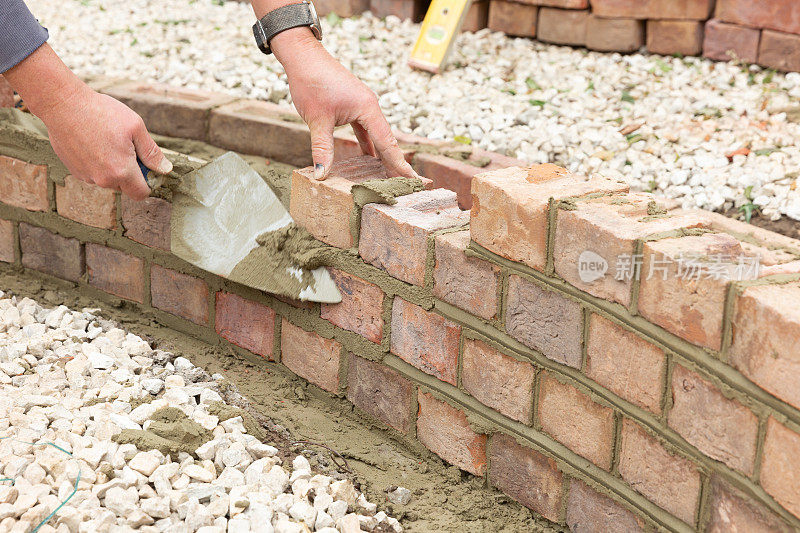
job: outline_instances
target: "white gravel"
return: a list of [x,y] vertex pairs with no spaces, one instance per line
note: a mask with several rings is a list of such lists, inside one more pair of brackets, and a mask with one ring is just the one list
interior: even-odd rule
[[[800,73],[775,74],[758,68],[694,58],[605,54],[511,38],[487,30],[460,36],[450,69],[439,77],[412,70],[405,63],[419,26],[390,17],[381,21],[368,14],[357,18],[324,23],[326,47],[380,95],[380,101],[392,124],[401,130],[436,139],[456,139],[532,162],[556,162],[578,172],[624,177],[635,189],[656,191],[690,206],[722,211],[751,201],[775,220],[784,214],[800,221],[800,192],[796,189],[800,159],[800,124],[787,121],[786,108],[799,105]],[[51,42],[69,65],[82,75],[102,75],[156,81],[290,104],[289,90],[278,62],[257,52],[251,36],[252,12],[248,4],[203,0],[29,0],[32,9],[51,30]],[[750,155],[725,156],[746,148]]]
[[[145,532],[197,533],[319,533],[402,532],[399,523],[365,499],[348,480],[313,473],[307,458],[299,454],[290,465],[282,465],[277,449],[248,434],[239,415],[221,422],[210,407],[223,398],[218,393],[221,375],[210,376],[184,358],[151,349],[146,341],[95,315],[93,310],[73,311],[63,306],[47,310],[29,298],[19,299],[0,292],[0,532],[28,533],[55,511],[39,533]],[[184,452],[173,458],[158,451],[115,442],[111,438],[125,429],[139,430],[151,428],[153,414],[163,407],[175,407],[212,433],[212,439],[196,449],[197,459]],[[132,407],[140,397],[152,400]]]

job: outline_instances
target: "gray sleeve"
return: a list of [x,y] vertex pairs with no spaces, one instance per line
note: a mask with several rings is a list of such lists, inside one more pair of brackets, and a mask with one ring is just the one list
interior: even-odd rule
[[0,73],[5,72],[20,62],[42,45],[48,38],[48,31],[41,26],[29,10],[23,0],[0,0]]

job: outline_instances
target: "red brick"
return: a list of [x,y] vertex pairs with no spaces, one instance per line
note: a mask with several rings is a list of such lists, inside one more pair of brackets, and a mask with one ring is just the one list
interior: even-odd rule
[[540,382],[538,409],[538,419],[544,431],[579,455],[606,470],[610,470],[614,440],[614,413],[612,409],[596,404],[588,396],[569,385],[562,383],[547,373],[543,373]]
[[673,371],[671,390],[673,404],[668,416],[668,424],[689,442],[705,454],[749,475],[753,473],[758,427],[758,420],[752,412],[738,401],[727,398],[713,384],[681,366],[677,364]]
[[334,161],[341,161],[363,155],[360,145],[351,128],[345,128],[339,127],[334,130]]
[[586,26],[590,14],[590,10],[581,10],[546,8],[541,8],[539,15],[538,40],[556,44],[579,46],[585,45],[586,39]]
[[461,380],[464,389],[482,403],[511,418],[526,424],[531,423],[535,371],[532,365],[502,353],[479,340],[465,339],[464,344]]
[[[782,71],[795,72],[800,71],[800,35],[796,35],[768,30],[763,30],[761,37],[758,60],[759,64]],[[795,10],[800,13],[800,8]]]
[[714,0],[592,0],[592,9],[595,15],[602,17],[615,17],[645,19],[676,19],[705,20],[710,17],[714,4]]
[[733,60],[733,55],[742,61],[749,63],[755,63],[758,58],[758,49],[761,31],[736,25],[724,23],[717,19],[713,19],[706,22],[703,49],[703,55],[708,58],[725,61]]
[[540,271],[544,270],[547,262],[547,243],[549,206],[551,199],[555,201],[597,192],[624,192],[629,189],[626,185],[610,180],[597,177],[588,180],[574,176],[562,168],[547,164],[529,168],[515,167],[478,174],[472,181],[471,237],[476,243],[493,252],[513,261],[521,262]]
[[599,315],[593,313],[590,318],[587,351],[586,375],[611,391],[635,404],[656,414],[661,414],[662,388],[666,363],[664,351],[630,331]]
[[379,287],[347,273],[336,269],[329,269],[331,276],[342,295],[342,301],[338,304],[322,304],[321,309],[321,318],[325,319],[337,326],[360,335],[375,343],[380,343],[383,336],[383,313],[384,293]]
[[477,476],[484,475],[486,468],[486,436],[474,432],[471,428],[464,413],[431,395],[420,391],[418,395],[419,410],[417,421],[417,436],[421,443],[445,461]]
[[95,185],[86,183],[68,174],[65,178],[63,186],[56,185],[56,204],[59,215],[89,226],[113,230],[116,226],[116,203],[114,190],[100,188]]
[[326,339],[313,332],[309,332],[283,319],[281,329],[281,362],[294,373],[329,392],[336,393],[339,387],[339,374],[341,354],[341,344],[332,339]]
[[461,32],[476,32],[487,27],[488,21],[490,0],[474,0],[471,4],[467,12],[464,16],[461,28]]
[[465,252],[470,240],[469,231],[463,231],[439,235],[435,238],[434,296],[481,318],[489,320],[495,318],[498,312],[498,298],[499,268],[485,261],[472,257],[468,257]]
[[218,334],[234,344],[266,358],[272,360],[273,356],[275,321],[276,314],[274,310],[266,306],[231,293],[223,292],[217,292],[215,296],[215,329]]
[[726,22],[757,28],[764,28],[791,33],[800,33],[800,12],[797,8],[796,0],[771,0],[763,2],[754,2],[750,0],[717,0],[716,9],[716,18]]
[[10,85],[0,73],[0,108],[5,107],[14,107],[14,92]]
[[349,356],[349,369],[347,377],[348,384],[347,395],[348,400],[361,409],[402,433],[407,433],[411,428],[413,421],[412,403],[414,392],[414,388],[411,383],[397,372],[381,364],[351,354]]
[[172,205],[164,199],[150,197],[140,201],[135,201],[122,194],[121,199],[121,215],[124,234],[127,238],[148,246],[168,251],[170,250],[170,228]]
[[797,458],[800,454],[800,434],[792,430],[770,417],[767,423],[767,429],[760,476],[761,484],[766,492],[774,497],[776,501],[794,515],[800,518],[800,471],[796,467]]
[[748,257],[760,256],[761,276],[770,275],[777,270],[771,268],[783,264],[788,265],[800,255],[800,242],[796,239],[728,217],[722,214],[701,210],[690,210],[699,212],[710,225],[709,227],[715,231],[728,234],[740,241],[740,245]]
[[428,5],[424,0],[370,0],[370,10],[377,18],[384,18],[390,15],[396,16],[401,19],[409,19],[414,22],[422,22]]
[[587,21],[586,40],[587,48],[598,51],[627,53],[639,50],[645,43],[645,26],[643,21],[630,18],[601,18],[593,14]]
[[521,2],[532,5],[543,6],[575,10],[580,10],[589,8],[590,6],[589,0],[521,0]]
[[297,166],[304,167],[312,164],[310,135],[308,127],[295,112],[272,103],[252,100],[241,100],[217,107],[210,113],[209,142],[217,146],[243,153],[261,156]]
[[20,222],[19,229],[19,234],[23,266],[60,278],[75,282],[80,281],[83,276],[85,263],[83,245],[76,239],[66,238],[50,232],[46,229]]
[[0,155],[0,200],[7,205],[23,208],[32,211],[49,211],[49,204],[47,194],[47,166],[33,164],[17,159]]
[[732,341],[729,354],[729,363],[752,381],[778,398],[800,410],[800,354],[797,349],[797,342],[800,337],[800,283],[781,285],[767,285],[750,287],[737,296],[732,321]]
[[393,303],[391,330],[391,352],[422,371],[450,384],[456,385],[456,381],[459,341],[461,330],[460,326],[438,315],[406,301],[396,296]]
[[6,220],[0,219],[0,261],[11,263],[15,262],[15,243],[13,222]]
[[441,188],[429,191],[423,191],[400,197],[395,205],[377,204],[368,204],[363,208],[361,220],[361,233],[359,241],[359,254],[365,261],[386,271],[394,277],[415,285],[424,285],[428,250],[428,238],[434,231],[466,225],[469,221],[469,213],[460,210],[456,204],[456,194]]
[[703,23],[698,21],[660,20],[648,20],[647,25],[647,48],[650,53],[666,55],[680,54],[685,55],[698,55],[702,52],[703,38]]
[[559,521],[562,499],[562,475],[555,461],[532,449],[522,446],[512,437],[496,432],[492,437],[490,449],[490,465],[489,478],[492,485],[522,504],[552,521]]
[[715,474],[711,479],[711,490],[708,505],[710,515],[705,532],[712,533],[744,532],[751,533],[788,533],[795,530],[791,528],[766,508],[752,500],[733,487]]
[[637,491],[659,506],[663,508],[688,524],[694,524],[700,494],[701,482],[697,467],[688,460],[670,453],[654,438],[648,434],[637,424],[627,419],[623,419],[619,471],[623,479]]
[[365,11],[369,10],[369,0],[319,0],[314,4],[319,16],[324,16],[330,13],[334,13],[341,17],[351,17]]
[[[694,344],[716,350],[720,350],[724,304],[730,279],[734,277],[733,266],[743,252],[739,242],[732,237],[722,234],[707,234],[699,236],[692,236],[649,242],[644,245],[638,308],[641,315],[670,332]],[[711,264],[725,264],[725,269],[717,280],[709,269]],[[684,279],[679,270],[681,263],[689,279]],[[678,263],[682,256],[685,262]]]
[[[510,1],[502,0],[491,0],[489,11],[488,26],[492,31],[501,31],[509,35],[525,37],[535,37],[537,32],[537,17],[538,7]],[[466,192],[468,196],[471,194],[468,187]]]
[[203,280],[169,269],[164,268],[158,265],[151,265],[151,302],[153,307],[181,317],[201,325],[208,324],[209,309],[208,294],[208,287]]
[[567,504],[566,523],[570,530],[577,533],[582,532],[592,532],[637,533],[645,531],[643,521],[628,510],[607,496],[596,491],[578,479],[573,479],[570,483]]
[[141,116],[150,132],[176,137],[205,140],[209,125],[209,114],[212,109],[231,101],[233,97],[227,95],[159,84],[128,82],[102,88],[102,92],[111,96],[124,103]]
[[86,265],[89,284],[111,294],[143,304],[145,291],[144,284],[144,263],[142,259],[114,249],[92,243],[85,243]]
[[547,290],[532,282],[512,274],[509,278],[507,294],[507,306],[505,323],[506,331],[513,337],[527,346],[542,353],[545,357],[574,368],[580,368],[582,356],[582,346],[583,316],[580,304],[563,296],[559,293]]

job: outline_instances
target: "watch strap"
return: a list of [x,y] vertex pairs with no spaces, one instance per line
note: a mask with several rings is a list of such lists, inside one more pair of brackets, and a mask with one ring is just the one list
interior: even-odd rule
[[277,34],[289,29],[302,26],[312,26],[317,22],[307,1],[283,6],[271,11],[254,24],[253,30],[256,41],[260,49],[266,54],[272,53],[268,42]]

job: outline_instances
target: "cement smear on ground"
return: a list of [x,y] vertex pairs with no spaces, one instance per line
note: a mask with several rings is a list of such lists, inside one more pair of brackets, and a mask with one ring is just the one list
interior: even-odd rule
[[166,455],[171,455],[176,462],[178,455],[182,451],[195,456],[195,450],[213,438],[212,433],[190,418],[180,409],[172,407],[164,407],[156,411],[151,417],[151,422],[147,430],[125,429],[111,439],[120,444],[132,443],[140,450],[157,449]]

